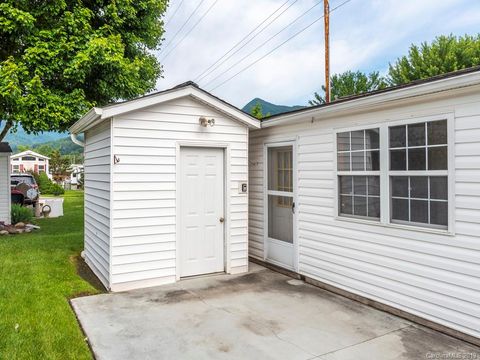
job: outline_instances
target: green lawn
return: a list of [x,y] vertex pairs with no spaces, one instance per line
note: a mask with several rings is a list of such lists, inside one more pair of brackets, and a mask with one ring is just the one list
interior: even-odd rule
[[91,353],[67,299],[83,294],[92,294],[100,292],[96,288],[77,274],[77,263],[79,254],[83,247],[83,193],[71,191],[65,194],[64,217],[55,219],[44,219],[37,221],[42,230],[27,234],[0,237],[0,359],[91,359]]

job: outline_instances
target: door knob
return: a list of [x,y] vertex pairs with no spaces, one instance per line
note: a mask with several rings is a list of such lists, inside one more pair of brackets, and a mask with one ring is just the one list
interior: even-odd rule
[[225,221],[224,217],[220,217],[219,221],[221,222],[219,223],[223,223]]

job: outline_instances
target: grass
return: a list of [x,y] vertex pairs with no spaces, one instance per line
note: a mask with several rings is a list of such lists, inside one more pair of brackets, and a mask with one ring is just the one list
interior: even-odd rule
[[65,216],[61,218],[39,220],[40,231],[21,235],[0,237],[0,359],[91,359],[91,354],[74,314],[67,299],[80,295],[99,293],[98,289],[82,278],[77,272],[79,255],[83,247],[83,192],[70,191],[65,194],[64,210]]

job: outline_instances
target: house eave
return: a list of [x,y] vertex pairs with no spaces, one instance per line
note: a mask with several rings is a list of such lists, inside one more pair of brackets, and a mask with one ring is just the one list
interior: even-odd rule
[[275,118],[262,121],[262,128],[288,124],[304,120],[309,120],[313,119],[318,120],[329,117],[368,110],[405,100],[413,99],[428,95],[438,94],[453,90],[471,87],[476,85],[480,85],[480,71],[465,74],[428,83],[420,84],[405,88],[396,89],[388,92],[370,95],[336,103],[334,102],[326,106],[312,108],[294,112],[294,113],[286,113]]
[[102,117],[103,109],[98,107],[94,107],[88,111],[85,115],[69,128],[69,132],[72,134],[79,134],[87,130],[103,119]]

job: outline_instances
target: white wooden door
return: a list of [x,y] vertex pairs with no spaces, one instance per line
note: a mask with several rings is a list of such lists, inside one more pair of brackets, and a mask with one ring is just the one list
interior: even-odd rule
[[283,142],[285,143],[269,144],[266,147],[267,164],[266,179],[266,218],[267,226],[265,230],[266,243],[265,260],[272,263],[291,270],[296,270],[296,262],[295,251],[296,247],[295,232],[295,199],[294,192],[295,186],[294,181],[295,177],[294,142]]
[[181,170],[178,196],[180,196],[181,230],[179,247],[180,259],[180,276],[182,277],[219,272],[224,271],[224,149],[183,147],[180,152]]

